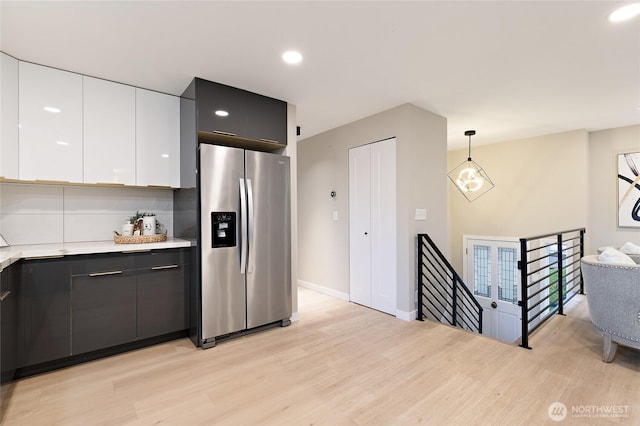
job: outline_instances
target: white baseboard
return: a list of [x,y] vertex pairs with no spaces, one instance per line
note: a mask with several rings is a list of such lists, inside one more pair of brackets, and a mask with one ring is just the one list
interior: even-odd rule
[[[340,299],[340,300],[349,301],[349,294],[341,292],[316,284],[306,281],[302,280],[298,280],[298,286],[310,289],[326,295]],[[396,314],[395,317],[401,320],[406,321],[412,321],[416,319],[417,315],[417,310],[410,311],[406,311],[396,310]]]
[[410,311],[409,312],[405,311],[396,310],[396,318],[406,321],[412,321],[416,319],[417,317],[417,312],[416,310]]
[[345,293],[316,284],[301,280],[298,280],[298,285],[318,292],[326,295],[340,299],[340,300],[349,301],[349,294]]
[[290,320],[292,322],[296,322],[300,320],[300,317],[299,312],[295,312],[291,315]]

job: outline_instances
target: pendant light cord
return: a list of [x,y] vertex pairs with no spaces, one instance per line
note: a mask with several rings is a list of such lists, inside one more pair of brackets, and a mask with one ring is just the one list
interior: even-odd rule
[[473,130],[466,130],[464,134],[469,137],[468,148],[468,160],[469,162],[472,161],[471,158],[471,136],[475,135],[477,131]]

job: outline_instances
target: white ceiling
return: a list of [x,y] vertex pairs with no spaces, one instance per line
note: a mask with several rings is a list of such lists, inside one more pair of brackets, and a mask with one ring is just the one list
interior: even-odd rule
[[[173,94],[180,95],[194,76],[246,89],[296,104],[302,139],[407,102],[448,118],[449,149],[466,147],[465,129],[477,129],[473,145],[499,142],[576,129],[596,130],[640,123],[640,18],[616,25],[606,20],[611,11],[628,2],[606,1],[410,1],[221,2],[217,1],[123,1],[43,2],[2,0],[0,4],[0,50],[24,60]],[[288,66],[279,59],[283,50],[296,48],[305,56],[302,65]]]

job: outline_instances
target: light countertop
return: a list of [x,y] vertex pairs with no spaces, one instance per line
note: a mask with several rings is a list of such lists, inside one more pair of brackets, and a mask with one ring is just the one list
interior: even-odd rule
[[192,246],[190,241],[177,238],[167,238],[167,241],[155,243],[127,244],[116,244],[113,240],[89,242],[62,243],[46,244],[22,245],[0,248],[0,271],[15,262],[23,258],[42,257],[68,255],[107,253],[127,252],[144,250],[163,249],[187,247]]

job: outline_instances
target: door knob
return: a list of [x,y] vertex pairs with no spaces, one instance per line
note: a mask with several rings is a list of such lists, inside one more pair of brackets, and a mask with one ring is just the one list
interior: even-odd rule
[[496,307],[497,309],[497,304],[494,300],[493,302],[492,300],[491,307],[495,309]]

